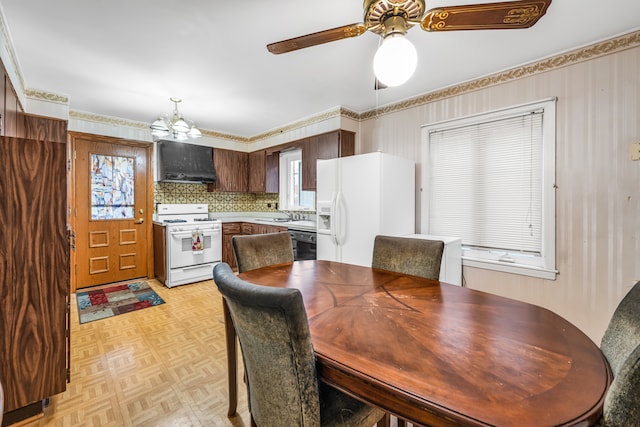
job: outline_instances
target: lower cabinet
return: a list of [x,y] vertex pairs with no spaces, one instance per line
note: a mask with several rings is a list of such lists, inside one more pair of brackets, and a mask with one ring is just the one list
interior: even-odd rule
[[276,226],[265,224],[258,224],[241,222],[222,223],[222,261],[230,265],[232,269],[237,269],[237,265],[233,249],[232,237],[238,235],[267,234],[281,232],[288,232],[287,227]]

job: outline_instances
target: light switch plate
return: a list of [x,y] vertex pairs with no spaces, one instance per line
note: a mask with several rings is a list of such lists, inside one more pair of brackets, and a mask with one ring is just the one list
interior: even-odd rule
[[630,154],[630,158],[635,161],[640,160],[640,143],[632,143],[630,146],[630,151],[629,149]]

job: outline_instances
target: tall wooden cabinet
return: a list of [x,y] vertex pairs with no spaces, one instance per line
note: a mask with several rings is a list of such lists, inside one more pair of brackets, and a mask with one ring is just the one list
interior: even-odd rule
[[41,408],[43,399],[66,390],[68,371],[69,241],[66,225],[66,144],[58,142],[1,137],[0,143],[0,253],[0,376],[5,392],[5,424],[11,420],[12,413],[34,405]]

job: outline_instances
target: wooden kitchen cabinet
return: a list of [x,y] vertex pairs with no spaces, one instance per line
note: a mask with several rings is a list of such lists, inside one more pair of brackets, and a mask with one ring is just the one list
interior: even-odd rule
[[315,191],[316,187],[316,161],[319,159],[329,159],[350,156],[355,154],[355,133],[344,130],[338,130],[314,136],[301,140],[302,156],[302,189],[308,191]]
[[217,178],[216,182],[207,185],[208,191],[229,192],[248,192],[248,170],[249,160],[248,153],[230,150],[215,148],[213,156],[214,158],[214,166],[216,170]]
[[267,150],[260,150],[249,154],[248,160],[249,164],[248,171],[248,186],[249,192],[256,193],[278,193],[279,189],[279,152],[267,153]]
[[153,236],[154,258],[154,274],[157,280],[164,284],[165,284],[167,278],[166,275],[167,270],[166,247],[166,227],[159,224],[153,224]]
[[237,265],[233,249],[232,238],[237,235],[242,235],[265,234],[281,232],[287,232],[289,228],[281,226],[275,226],[267,224],[258,224],[246,222],[222,223],[222,261],[230,265],[232,269],[237,269]]
[[231,223],[222,223],[222,261],[230,265],[231,269],[237,269],[237,265],[233,249],[232,240],[233,236],[242,234],[242,230],[241,227],[242,223],[238,222]]
[[4,425],[8,425],[42,412],[43,400],[65,390],[69,372],[69,331],[70,253],[69,234],[67,230],[66,144],[57,142],[3,137],[0,141],[0,219],[0,360],[0,380],[4,389]]

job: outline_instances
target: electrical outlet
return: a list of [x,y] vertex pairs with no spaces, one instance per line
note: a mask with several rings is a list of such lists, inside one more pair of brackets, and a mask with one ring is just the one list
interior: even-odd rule
[[629,151],[631,160],[635,161],[640,160],[640,143],[631,143]]

